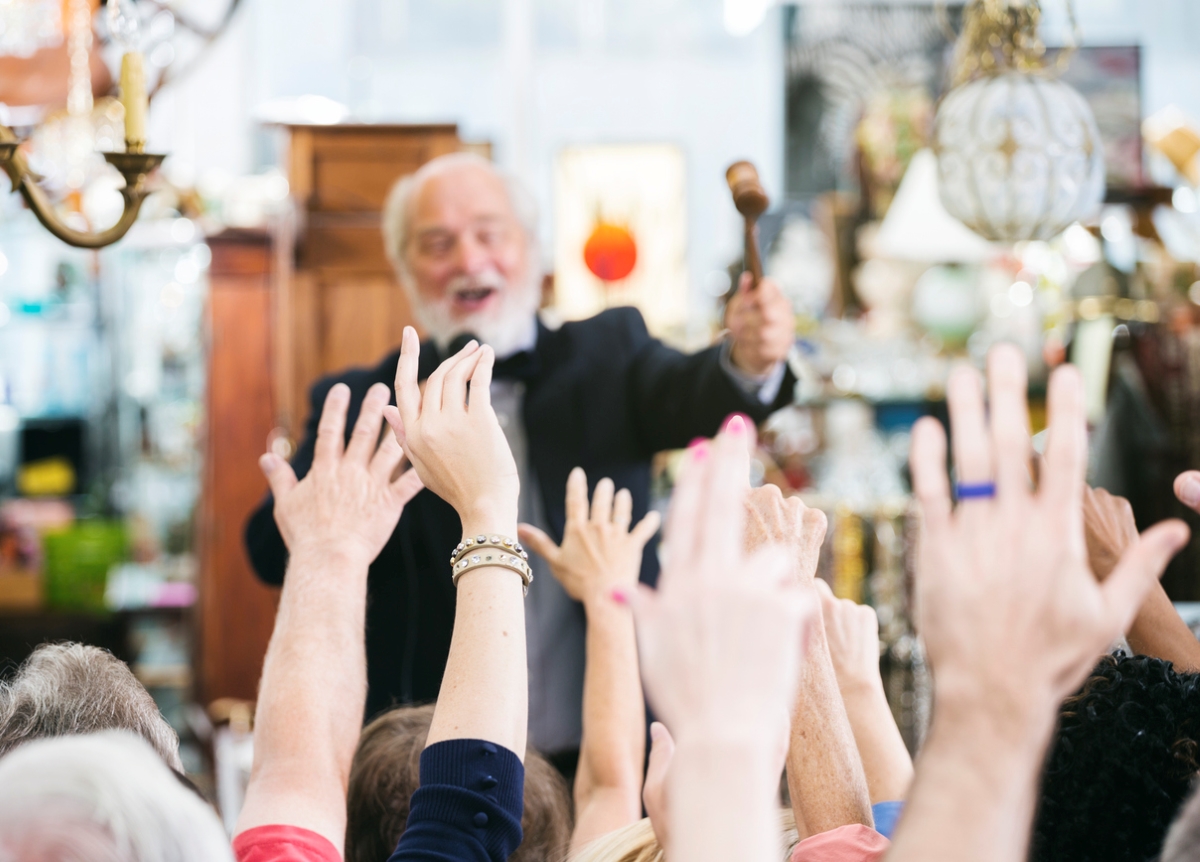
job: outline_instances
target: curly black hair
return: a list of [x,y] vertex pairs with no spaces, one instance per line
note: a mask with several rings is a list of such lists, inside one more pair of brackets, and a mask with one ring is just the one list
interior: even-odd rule
[[1200,674],[1175,672],[1171,663],[1160,659],[1119,654],[1104,657],[1078,694],[1067,699],[1060,708],[1058,728],[1043,771],[1029,859],[1033,862],[1151,862],[1158,859],[1167,830],[1185,800],[1200,765]]

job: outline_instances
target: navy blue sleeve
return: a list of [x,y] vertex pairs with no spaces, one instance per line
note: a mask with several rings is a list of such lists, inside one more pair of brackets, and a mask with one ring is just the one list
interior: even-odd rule
[[459,739],[437,743],[425,749],[421,756],[419,789],[413,794],[407,826],[389,862],[504,862],[522,842],[521,820],[523,809],[524,767],[517,755],[499,745],[480,740]]

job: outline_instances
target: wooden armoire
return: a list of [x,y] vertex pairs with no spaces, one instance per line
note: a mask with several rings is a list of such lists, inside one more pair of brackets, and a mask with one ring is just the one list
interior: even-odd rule
[[279,452],[281,440],[298,441],[308,412],[307,388],[319,377],[354,365],[374,365],[399,343],[403,326],[410,322],[409,308],[384,253],[380,229],[380,210],[393,183],[433,157],[462,149],[454,125],[284,126],[292,212],[265,231],[229,231],[210,240],[214,263],[210,272],[210,362],[204,484],[198,522],[200,589],[196,657],[199,700],[205,704],[222,697],[254,700],[266,646],[274,623],[275,591],[258,584],[240,541],[245,522],[267,489],[256,462],[269,445]]

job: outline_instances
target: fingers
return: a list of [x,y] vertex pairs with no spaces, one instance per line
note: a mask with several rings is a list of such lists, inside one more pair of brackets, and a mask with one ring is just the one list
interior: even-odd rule
[[940,422],[932,417],[923,417],[913,426],[910,461],[914,494],[920,506],[927,529],[934,530],[942,529],[947,525],[951,512],[950,487],[945,467],[946,451],[946,436]]
[[1189,528],[1180,520],[1168,520],[1158,524],[1143,533],[1136,544],[1127,550],[1110,576],[1100,587],[1108,610],[1113,635],[1127,631],[1147,594],[1173,556],[1183,548],[1190,536]]
[[443,405],[443,389],[446,377],[452,369],[478,349],[478,342],[472,339],[456,354],[440,364],[429,377],[425,384],[424,399],[423,404],[439,410]]
[[398,470],[404,459],[404,452],[394,434],[386,433],[380,442],[377,449],[371,459],[369,469],[375,481],[390,483],[398,477]]
[[1087,463],[1087,441],[1086,420],[1082,379],[1077,369],[1068,364],[1055,369],[1050,379],[1048,390],[1048,435],[1045,456],[1045,468],[1040,485],[1041,491],[1057,505],[1065,506],[1072,515],[1079,516]]
[[317,438],[314,449],[313,469],[333,467],[342,456],[344,442],[345,420],[351,392],[345,383],[337,383],[332,387],[327,395],[319,422]]
[[588,519],[588,502],[587,479],[586,474],[582,468],[576,467],[570,473],[568,477],[565,502],[567,523],[582,523]]
[[527,549],[537,554],[549,562],[555,561],[560,551],[558,546],[544,531],[532,525],[523,523],[518,525],[518,539]]
[[993,477],[992,455],[985,417],[983,389],[979,374],[972,368],[960,366],[951,373],[947,387],[947,395],[956,478],[960,484],[973,484],[989,482]]
[[415,469],[408,469],[399,476],[392,484],[393,492],[400,505],[404,506],[425,487]]
[[1186,471],[1176,478],[1174,484],[1174,491],[1178,499],[1186,506],[1200,512],[1200,471]]
[[387,405],[383,409],[382,415],[393,432],[393,435],[402,449],[406,449],[407,443],[404,424],[398,407],[391,405]]
[[388,387],[382,383],[376,383],[370,387],[361,405],[358,417],[346,448],[345,457],[365,464],[371,460],[379,440],[383,408],[388,405],[390,393]]
[[469,406],[471,411],[490,409],[490,385],[492,380],[495,358],[494,350],[489,346],[485,345],[480,352],[479,359],[470,380],[470,387]]
[[[419,356],[420,350],[419,339],[414,328],[406,326],[403,331],[401,350],[396,372],[395,385],[398,413],[410,424],[415,423],[420,412],[421,396],[418,380]],[[389,420],[395,430],[396,425]]]
[[593,496],[591,510],[591,519],[593,523],[604,524],[611,523],[614,492],[614,484],[610,478],[604,477],[597,484]]
[[725,429],[718,437],[714,446],[714,457],[703,508],[703,531],[699,537],[705,556],[711,556],[720,565],[734,565],[741,549],[745,518],[744,501],[749,491],[749,452],[747,444],[748,429],[743,418],[735,415],[728,422]]
[[988,356],[988,378],[991,438],[995,456],[995,477],[998,498],[1022,501],[1026,498],[1029,487],[1029,465],[1031,449],[1027,403],[1027,381],[1024,357],[1014,345],[1002,344],[992,349]]
[[[441,409],[445,411],[466,411],[467,382],[473,374],[478,364],[481,353],[477,342],[471,340],[463,349],[460,354],[444,363],[446,370],[440,381],[441,395],[441,402],[430,399],[428,403],[436,405],[440,403]],[[425,394],[429,398],[429,383]]]
[[292,468],[283,458],[272,453],[266,453],[259,458],[259,465],[267,480],[272,493],[276,500],[280,499],[299,483]]
[[657,511],[651,511],[632,529],[631,534],[635,541],[642,547],[657,533],[661,523],[661,517]]
[[628,489],[622,489],[616,493],[613,505],[612,522],[621,532],[628,531],[632,518],[632,497]]
[[696,544],[702,529],[699,523],[699,518],[712,455],[712,445],[707,441],[699,441],[689,447],[678,475],[667,516],[666,541],[667,562],[660,575],[660,584],[665,588],[671,581],[673,572],[677,570],[688,571],[697,555]]

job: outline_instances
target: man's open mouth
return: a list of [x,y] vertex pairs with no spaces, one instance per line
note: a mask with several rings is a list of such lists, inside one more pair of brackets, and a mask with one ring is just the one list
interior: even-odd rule
[[492,296],[498,294],[498,289],[491,287],[476,287],[455,291],[453,298],[454,303],[460,310],[473,311],[482,308]]

